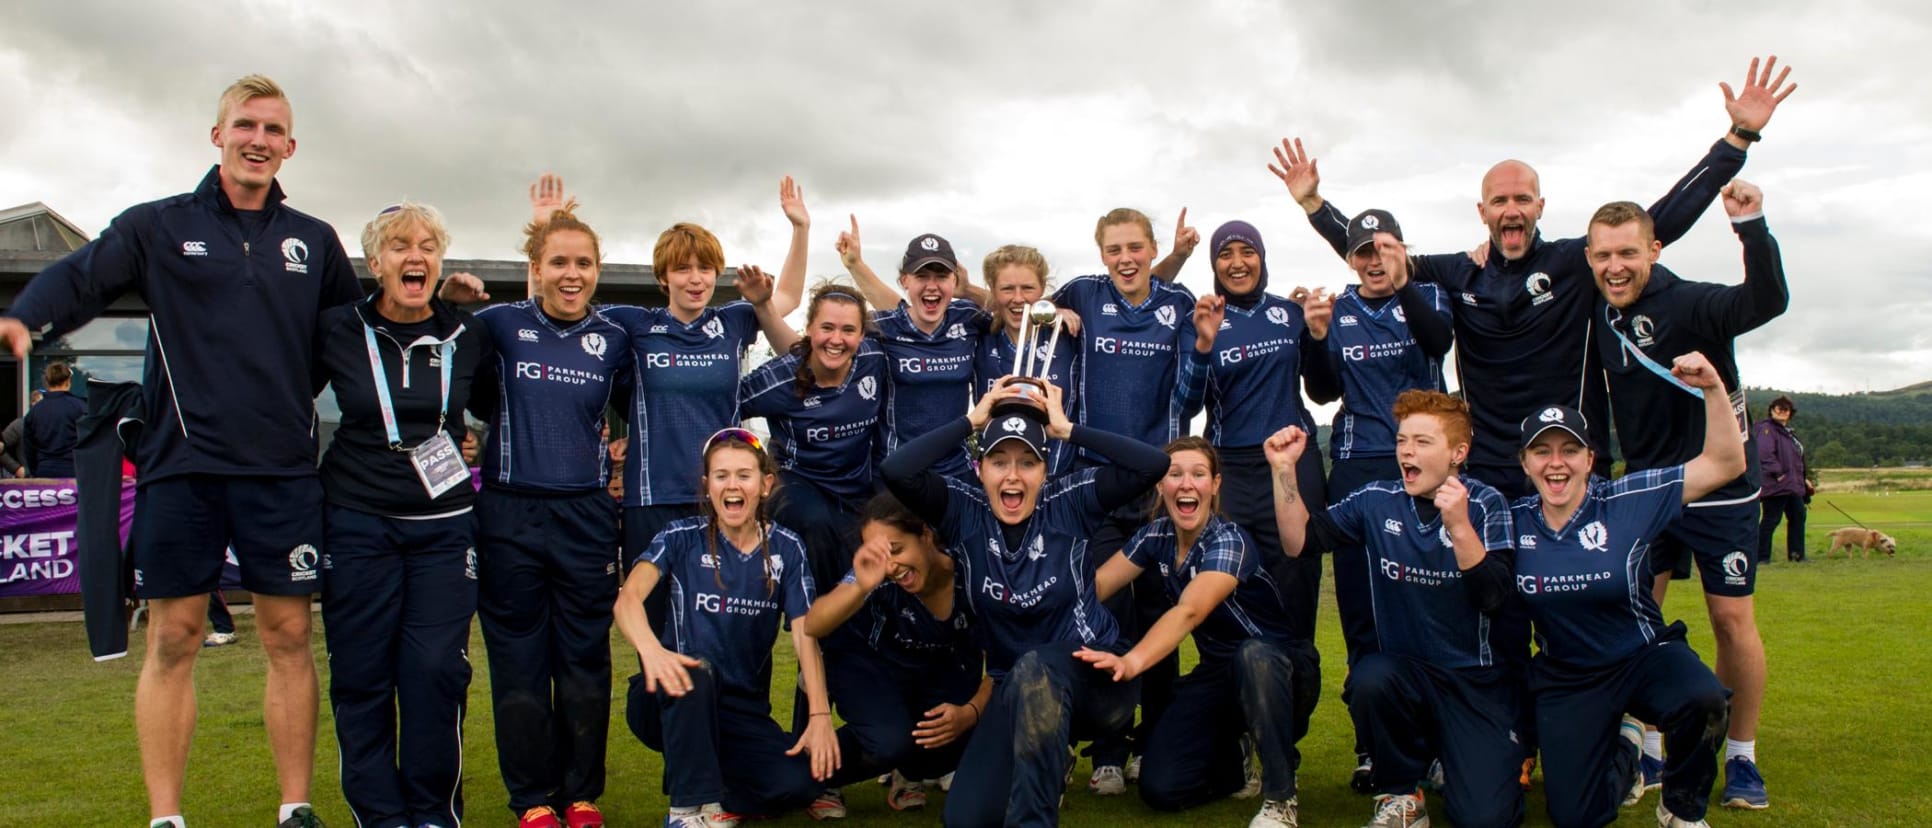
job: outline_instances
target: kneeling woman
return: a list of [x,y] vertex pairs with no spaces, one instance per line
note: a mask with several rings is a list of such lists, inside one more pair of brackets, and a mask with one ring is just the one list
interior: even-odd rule
[[[969,602],[995,684],[991,707],[967,748],[946,802],[946,825],[1054,825],[1069,763],[1068,740],[1114,734],[1130,723],[1138,682],[1113,682],[1073,656],[1081,647],[1119,653],[1118,627],[1097,599],[1089,539],[1111,511],[1135,501],[1167,471],[1168,459],[1161,450],[1132,439],[1069,423],[1058,387],[1046,386],[1046,427],[1026,413],[991,414],[994,404],[1026,395],[1019,385],[1007,384],[983,396],[968,415],[913,440],[888,457],[882,467],[887,487],[931,526],[962,568]],[[972,432],[983,429],[979,487],[938,473],[933,466]],[[1118,465],[1098,465],[1048,481],[1046,471],[1047,437],[1066,440]]]
[[1296,774],[1300,758],[1296,743],[1305,732],[1321,686],[1314,642],[1295,635],[1290,612],[1248,532],[1219,513],[1220,468],[1214,448],[1201,437],[1184,437],[1169,444],[1170,468],[1158,486],[1163,514],[1133,536],[1098,572],[1098,590],[1103,600],[1150,568],[1157,569],[1172,605],[1126,655],[1084,648],[1075,655],[1119,681],[1128,681],[1175,650],[1191,630],[1201,659],[1193,671],[1176,681],[1173,699],[1152,729],[1144,754],[1140,783],[1141,797],[1155,809],[1181,811],[1242,790],[1249,760],[1241,737],[1251,735],[1261,762],[1264,805],[1250,826],[1262,828],[1297,825]]
[[[626,716],[634,735],[665,757],[664,786],[671,809],[665,825],[699,828],[718,824],[722,812],[747,816],[775,815],[810,804],[840,762],[819,649],[798,622],[791,631],[809,712],[805,730],[795,739],[771,719],[770,690],[773,645],[780,620],[799,621],[811,607],[813,584],[798,536],[766,519],[765,506],[777,479],[774,464],[752,432],[734,428],[718,432],[703,446],[703,515],[671,522],[634,563],[614,608],[615,622],[640,656],[643,672],[631,679]],[[668,582],[671,615],[660,642],[647,623],[643,601],[663,582]]]
[[1621,731],[1628,744],[1616,745],[1620,717],[1626,714],[1657,725],[1664,734],[1666,761],[1657,818],[1661,828],[1702,825],[1717,770],[1717,748],[1726,733],[1728,693],[1686,642],[1683,623],[1666,624],[1649,588],[1649,545],[1682,511],[1683,507],[1743,474],[1747,461],[1725,387],[1705,356],[1695,353],[1678,357],[1670,373],[1704,397],[1705,434],[1702,452],[1686,463],[1629,474],[1611,482],[1590,475],[1595,460],[1582,416],[1571,409],[1551,405],[1522,422],[1521,466],[1537,493],[1512,505],[1514,526],[1519,536],[1514,579],[1535,623],[1539,651],[1531,665],[1530,684],[1541,741],[1550,817],[1558,828],[1611,824],[1633,783],[1640,785],[1641,729],[1626,719]]
[[897,769],[886,800],[895,811],[923,808],[927,797],[920,780],[940,778],[956,769],[971,729],[978,723],[991,695],[991,682],[983,677],[983,652],[974,637],[963,586],[952,559],[939,550],[933,530],[892,495],[884,492],[867,503],[861,533],[863,544],[854,555],[853,570],[832,590],[816,601],[804,622],[806,632],[824,643],[828,690],[846,724],[838,732],[843,766],[826,785],[831,792],[848,783]]
[[476,494],[459,450],[473,378],[490,357],[491,345],[481,325],[469,314],[433,299],[448,239],[440,214],[425,205],[406,203],[383,211],[363,229],[362,248],[379,287],[367,300],[326,310],[318,322],[317,381],[331,384],[343,418],[321,466],[329,563],[322,607],[330,664],[330,698],[339,743],[344,797],[359,825],[453,827],[461,823],[462,726],[471,674],[467,651],[478,592],[471,509]]

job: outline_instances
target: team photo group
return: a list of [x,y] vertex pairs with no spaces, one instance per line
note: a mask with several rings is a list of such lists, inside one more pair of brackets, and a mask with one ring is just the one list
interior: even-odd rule
[[[595,211],[547,174],[529,187],[528,296],[493,298],[476,275],[444,272],[449,230],[429,203],[372,201],[359,235],[371,289],[332,225],[288,206],[275,176],[297,148],[291,99],[269,78],[251,74],[220,93],[211,139],[221,157],[192,192],[129,207],[97,238],[38,274],[0,320],[0,341],[18,358],[134,296],[150,313],[143,383],[118,415],[143,424],[125,447],[139,483],[126,555],[149,621],[133,714],[153,828],[185,828],[197,657],[226,554],[236,556],[267,659],[263,720],[280,787],[280,827],[457,828],[465,815],[463,754],[477,622],[488,679],[496,768],[509,797],[467,817],[529,828],[602,827],[608,741],[634,738],[661,755],[668,812],[609,814],[610,824],[722,828],[787,813],[845,819],[847,796],[879,796],[909,824],[1053,826],[1068,796],[1137,794],[1149,823],[1228,797],[1253,798],[1255,828],[1300,825],[1297,776],[1324,669],[1341,672],[1356,766],[1309,770],[1351,782],[1369,828],[1424,828],[1435,814],[1458,826],[1518,826],[1538,784],[1554,826],[1603,827],[1630,806],[1661,827],[1703,826],[1710,807],[1767,808],[1755,747],[1768,667],[1753,612],[1761,476],[1733,341],[1784,313],[1790,297],[1760,188],[1737,177],[1792,85],[1774,56],[1720,87],[1724,120],[1681,178],[1597,208],[1586,226],[1542,232],[1543,194],[1532,166],[1502,160],[1474,184],[1487,240],[1470,251],[1412,252],[1391,211],[1338,206],[1302,140],[1256,148],[1256,177],[1282,209],[1199,233],[1181,210],[1169,241],[1140,210],[1095,205],[1100,275],[1014,243],[968,259],[937,230],[908,240],[893,277],[866,261],[858,216],[839,218],[835,246],[849,277],[806,285],[814,229],[802,186],[787,176],[777,189],[791,244],[777,273],[728,262],[717,234],[684,221],[659,234],[650,261],[662,308],[598,302],[602,248]],[[1659,257],[1717,203],[1735,231],[1743,271],[1678,276]],[[1272,264],[1259,226],[1290,233],[1304,220],[1357,278],[1339,293],[1284,284],[1283,272],[1335,269],[1335,261]],[[1674,568],[1698,577],[1716,652],[1700,655],[1659,607]],[[318,815],[311,796],[320,703],[329,704],[348,815]],[[1316,651],[1325,553],[1344,652]],[[341,422],[318,459],[316,396],[331,390]],[[1205,259],[1214,287],[1198,297],[1176,280],[1190,259]],[[318,598],[328,676],[322,689],[310,637]],[[796,698],[783,722],[771,704],[774,678]],[[1078,756],[1092,757],[1084,793],[1072,775]],[[636,659],[611,657],[613,625]]]

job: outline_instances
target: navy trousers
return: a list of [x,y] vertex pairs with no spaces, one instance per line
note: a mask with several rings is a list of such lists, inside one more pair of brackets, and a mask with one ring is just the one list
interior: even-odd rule
[[[1095,741],[1090,748],[1094,766],[1124,766],[1132,753],[1144,753],[1153,729],[1174,697],[1176,681],[1179,675],[1179,650],[1147,668],[1139,677],[1139,722],[1124,732]],[[1102,604],[1116,618],[1123,646],[1132,646],[1172,605],[1158,568],[1149,567]],[[1133,534],[1146,525],[1147,516],[1155,501],[1151,496],[1112,513],[1095,533],[1090,546],[1096,553],[1095,560],[1102,564],[1123,548]]]
[[[904,668],[896,668],[869,648],[838,647],[825,650],[828,691],[844,725],[838,731],[842,765],[824,787],[835,788],[897,769],[912,780],[935,779],[955,770],[972,734],[971,730],[949,744],[929,749],[915,743],[912,733],[927,711],[943,703],[962,705],[971,699],[980,684],[980,676],[956,669],[922,675],[909,675]],[[795,715],[794,725],[802,727],[801,718]],[[796,709],[802,713],[806,708],[801,700]]]
[[1071,656],[1080,645],[1070,642],[1055,642],[1024,654],[996,686],[991,704],[964,753],[945,804],[944,825],[959,828],[986,826],[1055,826],[1070,760],[1068,746],[1073,739],[1092,739],[1119,732],[1129,725],[1138,693],[1137,681],[1116,682],[1107,674]]
[[425,520],[391,518],[331,505],[325,511],[327,545],[322,610],[330,671],[329,695],[336,726],[344,796],[358,825],[374,828],[459,824],[462,816],[462,729],[471,674],[467,648],[477,603],[477,576],[472,514]]
[[1690,822],[1704,818],[1716,776],[1718,751],[1728,731],[1729,694],[1683,639],[1683,625],[1679,621],[1665,638],[1610,668],[1586,671],[1563,669],[1540,658],[1532,665],[1531,687],[1535,695],[1535,713],[1543,739],[1543,768],[1551,820],[1559,828],[1594,828],[1612,823],[1637,771],[1638,752],[1618,744],[1619,721],[1626,712],[1662,731],[1666,754],[1662,794],[1663,804],[1675,815]]
[[1523,822],[1525,806],[1518,778],[1523,751],[1515,726],[1519,718],[1521,679],[1515,670],[1505,667],[1452,670],[1407,657],[1385,653],[1370,653],[1354,665],[1348,681],[1353,699],[1350,709],[1358,733],[1367,740],[1374,762],[1371,778],[1379,793],[1406,794],[1416,790],[1431,762],[1439,758],[1444,768],[1446,808],[1451,822],[1460,826],[1515,826]]
[[804,544],[814,581],[819,591],[829,590],[850,570],[853,553],[859,544],[860,523],[859,514],[870,495],[849,499],[841,498],[825,491],[808,479],[790,472],[780,472],[780,483],[772,498],[771,515],[777,523],[794,531]]
[[602,489],[557,497],[485,488],[478,498],[479,615],[489,660],[499,765],[513,813],[544,805],[561,808],[573,801],[595,801],[603,793],[611,688],[610,633],[613,603],[619,587],[617,506]]
[[1295,796],[1300,755],[1296,744],[1306,731],[1320,690],[1320,679],[1312,642],[1254,638],[1243,642],[1233,656],[1203,662],[1177,681],[1174,701],[1155,728],[1143,760],[1139,786],[1142,799],[1155,810],[1172,811],[1190,808],[1230,795],[1244,786],[1246,768],[1239,741],[1243,734],[1252,736],[1261,762],[1264,797],[1279,801]]
[[797,741],[771,718],[770,698],[721,687],[708,661],[688,671],[693,687],[680,698],[646,691],[642,675],[631,677],[626,707],[626,721],[635,736],[648,747],[664,755],[663,789],[672,807],[694,807],[718,801],[728,813],[757,817],[775,816],[807,806],[826,787],[812,778],[809,757],[803,752],[795,756],[784,755]]

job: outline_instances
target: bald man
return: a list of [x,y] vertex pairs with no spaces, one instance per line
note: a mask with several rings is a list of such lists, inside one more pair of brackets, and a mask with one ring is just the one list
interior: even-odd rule
[[[1589,344],[1591,309],[1597,295],[1582,238],[1544,240],[1536,227],[1545,207],[1536,170],[1520,160],[1507,160],[1493,166],[1483,178],[1478,212],[1489,233],[1488,244],[1472,253],[1417,256],[1414,278],[1441,284],[1452,293],[1459,383],[1473,415],[1476,436],[1467,471],[1513,498],[1533,493],[1514,456],[1521,418],[1553,401],[1576,406],[1584,414],[1603,474],[1609,471],[1609,416],[1602,368]],[[1741,94],[1721,82],[1730,129],[1695,166],[1649,208],[1658,240],[1667,245],[1685,234],[1743,165],[1748,148],[1795,85],[1784,86],[1785,73],[1770,79],[1777,60],[1773,56],[1759,73],[1759,61],[1753,58]],[[1344,258],[1349,215],[1318,194],[1319,174],[1298,141],[1284,141],[1273,169],[1308,216],[1311,224]]]

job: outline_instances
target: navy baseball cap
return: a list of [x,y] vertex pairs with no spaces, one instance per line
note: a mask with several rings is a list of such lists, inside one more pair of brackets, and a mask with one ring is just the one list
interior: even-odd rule
[[1562,406],[1548,406],[1524,418],[1521,424],[1521,449],[1527,449],[1537,438],[1550,429],[1560,429],[1573,436],[1586,447],[1590,446],[1587,421],[1581,413],[1574,409]]
[[928,233],[916,237],[910,241],[902,260],[901,273],[914,273],[926,266],[935,264],[942,265],[949,271],[957,271],[959,267],[952,247],[948,241],[937,235]]
[[981,454],[990,453],[997,445],[1010,440],[1020,441],[1038,457],[1045,460],[1047,453],[1047,440],[1044,425],[1036,419],[1020,413],[1010,413],[994,418],[987,426],[982,436]]
[[1378,209],[1371,209],[1363,212],[1350,221],[1346,236],[1345,249],[1351,254],[1363,246],[1373,243],[1375,234],[1379,232],[1392,233],[1399,242],[1403,240],[1402,232],[1398,223],[1391,213]]

